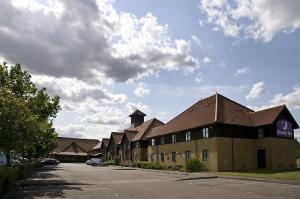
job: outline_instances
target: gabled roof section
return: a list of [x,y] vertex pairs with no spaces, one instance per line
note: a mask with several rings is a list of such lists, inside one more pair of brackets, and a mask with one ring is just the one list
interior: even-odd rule
[[100,142],[95,146],[94,145],[93,150],[100,149],[101,147],[102,141],[98,141]]
[[121,141],[121,144],[124,140],[126,136],[130,143],[134,137],[135,137],[138,132],[139,131],[125,130],[124,129],[124,133]]
[[112,140],[113,140],[115,144],[120,144],[121,142],[121,141],[123,134],[122,132],[111,132],[111,135],[108,146],[109,146]]
[[299,128],[299,126],[298,124],[288,109],[285,105],[281,105],[277,106],[254,112],[255,113],[251,113],[250,116],[255,126],[259,126],[271,124],[275,122],[279,115],[285,111],[289,116],[292,121],[294,128]]
[[74,147],[74,143],[75,144],[81,148],[83,150],[87,152],[93,149],[99,142],[99,140],[95,139],[88,139],[74,138],[58,137],[57,143],[57,147],[55,148],[53,152],[55,153],[59,153],[62,152],[71,145],[73,144]]
[[174,118],[151,133],[152,134],[146,137],[151,137],[158,136],[171,133],[193,128],[209,124],[216,121],[215,120],[216,100],[215,95],[214,95],[207,98],[203,99],[200,100],[180,114]]
[[104,144],[104,147],[108,147],[108,144],[110,139],[108,138],[103,138],[101,142],[101,148],[102,148]]
[[131,114],[128,116],[131,117],[137,115],[142,116],[146,116],[146,114],[141,111],[137,109],[138,110],[136,110]]
[[130,130],[128,131],[135,131],[137,132],[136,136],[132,139],[132,141],[136,141],[145,139],[147,136],[150,130],[151,129],[155,127],[163,125],[164,123],[159,120],[155,118],[146,121],[139,126],[134,128],[129,128],[124,131]]
[[200,127],[215,123],[219,123],[235,125],[253,127],[272,124],[282,112],[285,109],[291,117],[296,128],[300,128],[297,123],[288,110],[285,105],[271,108],[255,112],[252,110],[236,102],[217,93],[216,94],[207,98],[202,99],[168,122],[164,125],[153,130],[148,134],[147,138],[149,138],[182,131]]

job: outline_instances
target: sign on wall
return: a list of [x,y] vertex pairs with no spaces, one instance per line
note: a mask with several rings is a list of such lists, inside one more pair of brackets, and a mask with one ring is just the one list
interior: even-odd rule
[[277,136],[280,137],[293,137],[293,130],[291,122],[290,122],[287,120],[281,119],[283,120],[278,120],[276,124],[277,128]]

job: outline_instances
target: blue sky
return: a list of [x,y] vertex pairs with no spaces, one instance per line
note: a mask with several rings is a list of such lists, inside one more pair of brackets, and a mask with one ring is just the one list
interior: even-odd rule
[[[107,137],[111,132],[128,126],[128,114],[136,108],[142,109],[147,115],[147,119],[154,117],[166,122],[200,99],[218,92],[240,103],[255,109],[260,109],[285,103],[299,123],[300,119],[300,84],[299,79],[300,25],[299,2],[295,0],[280,2],[269,0],[263,2],[246,0],[239,1],[215,0],[190,1],[176,0],[153,1],[148,0],[84,1],[61,2],[52,0],[24,2],[16,0],[11,3],[4,1],[0,3],[8,16],[0,15],[0,40],[5,44],[0,47],[0,56],[11,63],[20,62],[33,74],[33,81],[39,86],[46,86],[51,94],[61,95],[63,108],[55,121],[58,133],[64,136],[98,138]],[[14,12],[20,15],[15,17]]]

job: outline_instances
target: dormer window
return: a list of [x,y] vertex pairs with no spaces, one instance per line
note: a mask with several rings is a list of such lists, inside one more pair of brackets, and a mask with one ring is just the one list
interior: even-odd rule
[[176,135],[174,134],[172,134],[172,143],[175,143],[176,141]]
[[186,141],[190,141],[191,139],[191,132],[189,130],[188,133],[187,131],[185,135],[186,137]]

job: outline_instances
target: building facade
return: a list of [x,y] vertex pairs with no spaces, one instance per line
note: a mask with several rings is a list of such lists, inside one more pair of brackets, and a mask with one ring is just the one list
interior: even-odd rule
[[145,137],[148,141],[147,157],[148,161],[168,166],[179,165],[185,165],[186,161],[193,157],[199,159],[208,170],[213,171],[235,171],[256,169],[261,168],[276,169],[295,168],[296,164],[296,152],[294,138],[294,129],[300,128],[285,105],[279,106],[259,111],[256,112],[229,99],[219,94],[217,94],[199,101],[164,125],[154,129]]

